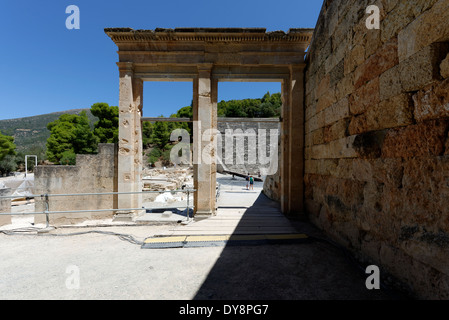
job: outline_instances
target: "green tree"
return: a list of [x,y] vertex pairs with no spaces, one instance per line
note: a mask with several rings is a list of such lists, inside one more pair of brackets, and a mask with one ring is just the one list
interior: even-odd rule
[[281,101],[281,95],[279,92],[271,95],[268,91],[262,99],[248,99],[238,100],[220,101],[217,106],[217,112],[218,116],[225,117],[259,118],[274,117],[279,117],[281,109],[282,102]]
[[17,166],[15,156],[11,154],[8,154],[4,156],[2,160],[0,160],[0,172],[3,174],[7,174],[11,172],[16,170]]
[[96,103],[91,106],[91,113],[99,119],[94,125],[94,133],[99,139],[99,143],[117,143],[118,141],[119,108],[115,106],[110,106],[106,103]]
[[[193,102],[192,100],[192,104],[189,106],[184,107],[178,110],[175,116],[179,118],[188,118],[193,119],[193,108],[192,106]],[[185,123],[187,122],[183,122],[181,123],[175,123],[174,128],[174,129],[179,128],[185,129],[191,136],[193,132],[193,123],[191,122]]]
[[157,147],[156,147],[152,149],[148,155],[148,162],[152,165],[153,165],[158,161],[162,154],[162,151]]
[[50,136],[47,140],[47,149],[46,153],[48,160],[59,164],[65,151],[70,151],[74,154],[89,154],[97,152],[98,138],[93,133],[89,125],[89,120],[86,113],[84,111],[79,114],[81,115],[65,114],[61,115],[58,119],[48,124],[47,129],[51,132]]
[[152,140],[153,124],[150,122],[143,122],[142,127],[142,139],[143,147],[146,148],[147,148],[153,143]]
[[67,150],[62,153],[62,156],[60,160],[60,164],[67,165],[75,165],[76,163],[76,154],[72,151],[74,150]]
[[4,159],[5,156],[10,155],[15,155],[16,153],[16,146],[14,143],[14,138],[11,136],[3,135],[0,131],[0,161]]
[[16,156],[16,146],[14,143],[14,138],[11,136],[4,135],[0,133],[0,171],[3,175],[13,171],[17,169],[16,159],[15,154]]
[[156,121],[153,125],[153,127],[151,137],[152,143],[158,147],[159,149],[163,150],[165,145],[169,142],[172,124],[168,122]]

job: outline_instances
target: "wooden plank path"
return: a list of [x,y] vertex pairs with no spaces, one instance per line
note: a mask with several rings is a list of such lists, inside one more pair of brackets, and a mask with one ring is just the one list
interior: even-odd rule
[[281,212],[278,203],[274,202],[261,193],[263,183],[256,183],[254,190],[245,190],[246,181],[242,180],[239,184],[233,183],[222,185],[218,205],[218,209],[216,215],[206,219],[195,221],[185,225],[180,224],[173,227],[159,236],[201,235],[241,235],[245,234],[249,235],[254,234],[288,234],[297,233],[297,230],[292,226],[290,222]]

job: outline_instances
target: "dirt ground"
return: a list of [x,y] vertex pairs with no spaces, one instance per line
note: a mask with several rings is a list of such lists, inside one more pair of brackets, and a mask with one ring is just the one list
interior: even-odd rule
[[[398,293],[383,287],[379,290],[368,290],[365,284],[368,275],[339,248],[328,241],[319,231],[306,222],[291,221],[297,230],[310,236],[310,240],[305,243],[161,249],[142,249],[141,245],[145,238],[164,233],[174,225],[163,225],[101,224],[83,224],[76,226],[58,228],[49,233],[38,234],[36,230],[45,226],[33,224],[33,216],[13,216],[13,225],[1,227],[4,233],[0,233],[0,300],[41,300],[141,300],[334,300],[393,300],[405,298]],[[19,210],[32,210],[32,204],[24,204]],[[17,231],[10,234],[12,228]]]
[[[163,232],[169,226],[115,226],[109,227],[56,229],[53,234],[40,235],[34,234],[12,235],[0,234],[0,299],[50,299],[65,300],[76,299],[109,300],[122,299],[171,300],[293,300],[402,299],[396,293],[385,290],[368,290],[365,285],[366,275],[336,247],[324,241],[313,241],[299,244],[163,249],[142,249],[139,243],[147,237]],[[299,227],[302,232],[312,227],[302,223]]]

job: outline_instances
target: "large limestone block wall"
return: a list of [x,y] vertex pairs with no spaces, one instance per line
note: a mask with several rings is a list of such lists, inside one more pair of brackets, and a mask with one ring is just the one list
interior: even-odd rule
[[[98,154],[86,155],[77,155],[76,165],[72,166],[59,165],[47,166],[37,166],[35,169],[35,193],[43,195],[90,193],[98,193],[117,192],[117,152],[115,144],[99,144]],[[49,211],[66,211],[79,210],[112,209],[117,208],[117,204],[116,195],[89,195],[87,196],[73,196],[55,197],[49,196]],[[71,224],[93,219],[103,219],[112,218],[115,213],[114,211],[105,211],[101,212],[65,213],[49,214],[49,221],[51,225]],[[35,212],[44,212],[46,209],[46,205],[42,198],[35,198]],[[35,214],[35,223],[46,223],[46,216],[42,214]]]
[[[449,298],[449,26],[449,0],[327,0],[323,5],[307,58],[305,89],[306,93],[305,154],[305,201],[308,218],[337,241],[357,253],[368,262],[379,265],[383,271],[393,275],[407,286],[419,298]],[[377,5],[380,9],[380,29],[367,30],[366,25],[368,5]]]

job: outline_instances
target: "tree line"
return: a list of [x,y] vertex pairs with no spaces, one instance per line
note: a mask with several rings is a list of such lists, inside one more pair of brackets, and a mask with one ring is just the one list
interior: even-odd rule
[[[47,140],[45,158],[54,164],[71,165],[76,164],[76,154],[93,154],[97,152],[99,143],[118,143],[118,135],[119,111],[117,106],[110,106],[106,103],[96,103],[91,106],[90,112],[98,119],[92,129],[85,110],[79,114],[63,114],[56,120],[47,124],[47,128],[50,132],[50,136]],[[170,151],[174,144],[170,140],[170,133],[177,128],[185,129],[192,135],[192,123],[178,122],[155,122],[144,122],[142,126],[142,133],[143,149],[147,152],[148,164],[153,165],[158,161],[162,161],[165,165],[169,164]],[[267,92],[261,99],[251,99],[220,101],[217,105],[217,116],[222,117],[237,117],[260,118],[279,117],[282,103],[280,93],[271,94]],[[17,154],[13,136],[2,135],[0,131],[0,172],[4,174],[16,170],[18,164],[23,158]],[[180,109],[170,117],[182,118],[193,118],[192,102],[190,105]]]

